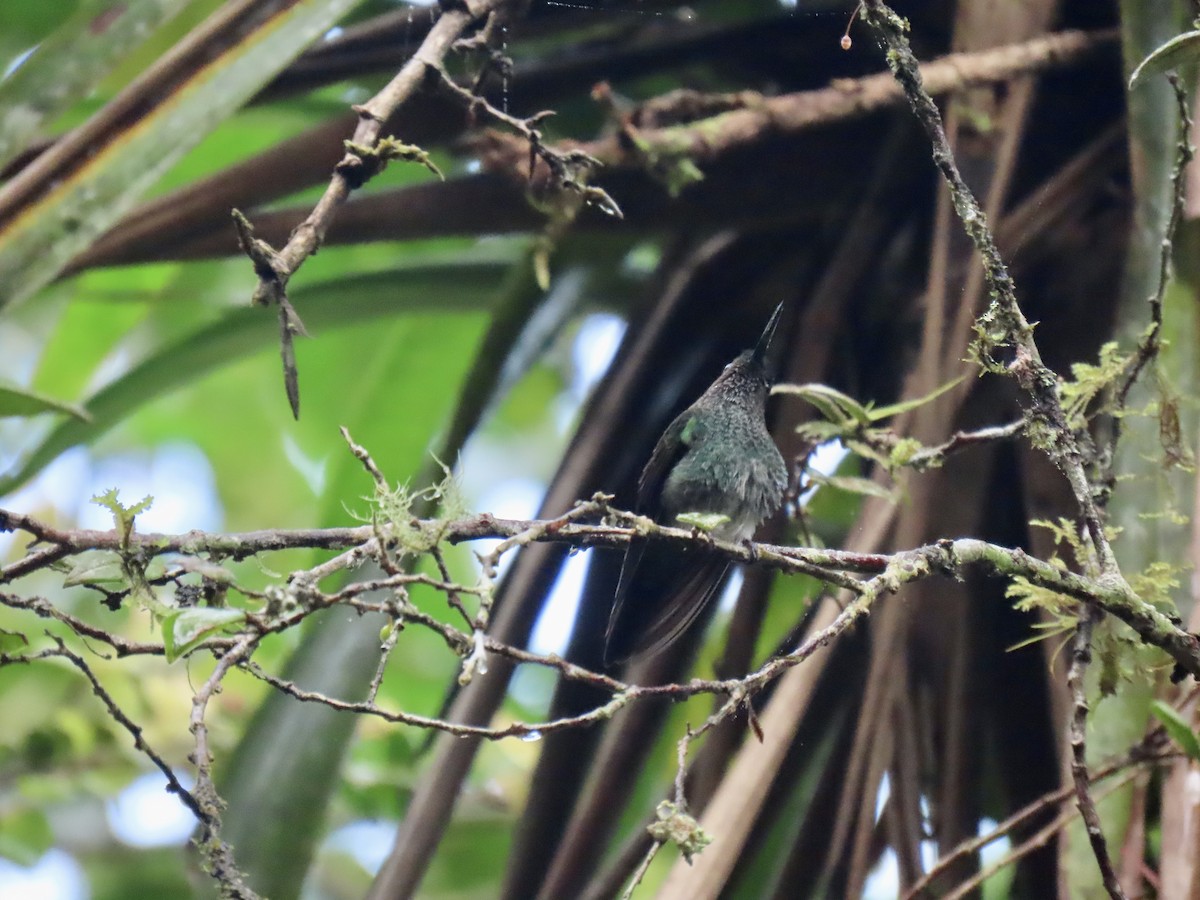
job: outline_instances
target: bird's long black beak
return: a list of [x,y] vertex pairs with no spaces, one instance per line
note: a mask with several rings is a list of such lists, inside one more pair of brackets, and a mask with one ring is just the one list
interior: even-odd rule
[[782,313],[783,301],[775,309],[763,331],[752,354],[752,361],[759,366],[764,366],[767,351],[777,328]]

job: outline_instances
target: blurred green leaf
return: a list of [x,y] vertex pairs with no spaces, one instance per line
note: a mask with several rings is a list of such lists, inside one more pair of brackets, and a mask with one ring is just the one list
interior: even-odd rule
[[1146,78],[1154,74],[1164,73],[1183,65],[1194,62],[1200,58],[1200,31],[1189,31],[1175,37],[1156,48],[1134,69],[1129,79],[1129,89],[1133,90]]
[[56,116],[86,93],[94,90],[96,83],[137,44],[161,23],[187,5],[187,0],[88,0],[61,24],[10,77],[0,82],[0,167],[13,158]]
[[79,0],[62,0],[58,3],[50,4],[37,0],[6,0],[0,7],[0,72],[8,71],[18,60],[51,34],[60,26],[64,18],[72,15],[81,4]]
[[1200,740],[1188,721],[1173,707],[1160,700],[1154,700],[1150,706],[1150,711],[1161,722],[1173,741],[1194,761],[1200,761]]
[[802,385],[778,384],[772,389],[772,393],[798,396],[816,408],[826,420],[839,424],[857,424],[863,426],[870,424],[871,420],[867,407],[855,399],[827,385],[821,384],[806,384]]
[[0,816],[0,857],[11,860],[21,866],[32,866],[55,843],[52,830],[44,812],[35,808],[18,807]]
[[810,471],[809,475],[814,483],[850,493],[865,496],[873,496],[887,500],[895,500],[894,491],[869,479],[855,476],[827,476],[817,472]]
[[120,560],[115,554],[106,553],[95,556],[84,556],[78,559],[77,563],[64,578],[63,583],[67,587],[89,584],[108,584],[123,583],[125,579],[124,569]]
[[870,406],[868,410],[871,421],[876,422],[910,411],[926,404],[954,388],[964,380],[966,376],[961,376],[942,385],[925,395],[921,397],[881,407]]
[[[214,369],[278,342],[278,324],[273,313],[256,308],[237,309],[216,323],[159,350],[88,399],[86,405],[92,416],[91,422],[67,421],[51,432],[13,473],[0,478],[0,495],[12,492],[69,447],[93,441],[140,407],[171,390],[195,382]],[[368,273],[319,284],[296,287],[291,298],[314,336],[323,328],[344,327],[353,323],[428,310],[470,310],[485,307],[493,296],[506,266],[496,261],[454,262],[413,265],[388,272]],[[320,395],[320,385],[306,387],[305,348],[299,348],[301,382],[307,401]]]
[[25,649],[30,645],[28,639],[23,633],[0,629],[0,653],[6,653],[11,654],[19,652]]
[[90,421],[90,416],[86,410],[76,405],[33,391],[14,386],[0,384],[0,417],[27,417],[46,412],[61,412],[66,413],[84,422]]
[[23,299],[50,282],[69,260],[130,209],[181,156],[236,109],[359,1],[355,0],[303,0],[260,23],[214,59],[207,59],[150,110],[112,133],[50,191],[26,207],[0,231],[0,284],[5,285],[3,302]]
[[168,662],[173,662],[204,642],[207,638],[229,626],[239,624],[245,620],[245,612],[238,609],[197,607],[182,610],[168,615],[162,621],[163,640]]

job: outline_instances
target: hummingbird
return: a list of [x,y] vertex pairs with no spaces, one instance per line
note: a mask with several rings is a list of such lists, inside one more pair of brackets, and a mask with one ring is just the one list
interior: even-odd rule
[[[738,542],[748,540],[762,521],[779,509],[787,483],[787,467],[766,426],[765,410],[770,384],[764,359],[782,313],[782,302],[774,311],[755,347],[738,355],[705,392],[670,424],[658,441],[640,477],[634,511],[663,525],[680,526],[680,515],[697,514],[717,519],[709,533],[715,538]],[[700,547],[682,548],[636,536],[626,550],[606,632],[604,658],[606,667],[661,651],[685,632],[711,602],[729,566],[729,561]]]

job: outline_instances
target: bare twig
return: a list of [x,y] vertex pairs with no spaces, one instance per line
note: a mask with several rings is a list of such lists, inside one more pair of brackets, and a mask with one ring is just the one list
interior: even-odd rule
[[347,428],[340,426],[339,432],[353,454],[362,464],[375,483],[377,490],[385,492],[389,490],[389,486],[385,477],[366,449],[360,445],[354,442]]
[[632,876],[625,890],[621,895],[621,900],[631,900],[634,892],[645,876],[652,862],[663,845],[662,841],[653,841]]
[[189,727],[194,739],[194,750],[191,758],[196,768],[196,783],[193,794],[203,812],[201,833],[195,841],[206,857],[213,876],[221,885],[223,895],[245,900],[258,900],[258,895],[247,886],[233,858],[232,848],[220,838],[220,811],[223,805],[212,779],[213,756],[208,743],[208,727],[205,719],[208,703],[217,691],[228,671],[250,655],[258,645],[258,635],[247,635],[241,639],[236,647],[221,657],[208,679],[193,695]]
[[[1172,73],[1167,77],[1175,95],[1180,126],[1180,136],[1177,144],[1171,182],[1172,191],[1170,212],[1160,247],[1158,278],[1154,294],[1149,297],[1150,325],[1138,346],[1136,354],[1117,393],[1116,404],[1118,409],[1124,408],[1130,391],[1147,364],[1156,358],[1160,349],[1163,320],[1163,302],[1170,279],[1173,241],[1184,211],[1187,166],[1195,153],[1190,141],[1192,122],[1187,94],[1177,75]],[[1114,445],[1120,424],[1118,418],[1114,424]]]
[[64,658],[81,671],[90,683],[95,694],[106,707],[111,718],[124,728],[133,738],[135,748],[149,759],[163,774],[167,782],[167,790],[177,795],[202,825],[207,822],[207,815],[196,799],[179,781],[173,770],[146,740],[142,729],[121,708],[103,686],[88,664],[82,657],[70,650],[60,638],[51,636],[57,647],[57,651],[46,651],[46,655],[54,655]]
[[[950,852],[944,855],[917,881],[912,884],[899,900],[917,900],[940,875],[962,860],[973,855],[986,846],[1025,827],[1047,811],[1064,803],[1076,792],[1073,783],[1045,794],[1011,815],[988,832],[961,842]],[[1131,778],[1147,764],[1157,765],[1179,757],[1179,752],[1168,748],[1165,730],[1160,727],[1152,731],[1126,753],[1089,773],[1091,785],[1132,768]],[[1061,828],[1075,815],[1072,810],[1060,823]]]
[[968,448],[997,441],[1010,439],[1019,436],[1024,431],[1026,424],[1024,420],[1019,420],[1006,425],[983,428],[968,432],[958,431],[943,443],[937,446],[924,448],[916,453],[905,464],[919,470],[935,465],[939,465],[947,458]]
[[359,120],[344,157],[335,167],[329,184],[321,198],[309,214],[292,233],[285,246],[277,251],[249,236],[249,223],[235,211],[235,222],[238,226],[244,249],[254,263],[259,281],[253,296],[255,303],[279,305],[281,319],[281,342],[287,391],[293,414],[299,416],[299,398],[292,335],[304,332],[287,299],[286,284],[307,258],[318,250],[337,210],[353,190],[365,181],[366,157],[372,154],[380,140],[383,124],[420,86],[428,71],[441,69],[445,57],[454,43],[472,23],[500,8],[505,0],[465,0],[459,3],[445,5],[416,52],[385,87],[365,104],[354,108]]
[[[1058,833],[1068,826],[1076,815],[1076,810],[1066,810],[998,860],[987,866],[943,896],[943,900],[961,900],[973,894],[986,880],[1005,868],[1044,846]],[[1138,775],[1137,770],[1125,774],[1113,784],[1108,786],[1097,796],[1100,799],[1118,790]]]

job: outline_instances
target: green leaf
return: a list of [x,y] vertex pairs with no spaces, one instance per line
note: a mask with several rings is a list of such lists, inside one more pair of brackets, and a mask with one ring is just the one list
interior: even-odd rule
[[[47,186],[31,182],[34,201],[15,200],[0,212],[9,225],[0,230],[0,279],[7,302],[20,301],[51,281],[69,261],[130,209],[162,175],[205,135],[234,112],[295,57],[360,0],[301,0],[273,16],[262,17],[234,40],[224,33],[222,52],[194,63],[195,69],[177,74],[144,115],[127,116],[122,125],[99,129],[99,137],[77,164],[57,172],[53,191],[38,190]],[[5,186],[18,186],[19,175]],[[96,117],[112,114],[105,108]]]
[[[330,799],[340,783],[342,761],[357,722],[355,718],[318,704],[305,703],[271,692],[256,711],[218,785],[229,804],[223,819],[222,837],[238,848],[238,860],[255,888],[266,897],[298,896],[309,860],[325,826]],[[341,397],[339,419],[393,482],[426,466],[429,439],[444,422],[477,347],[484,317],[421,316],[392,322],[372,336],[371,352],[357,361],[353,391]],[[313,617],[299,647],[289,659],[283,675],[305,689],[348,700],[363,699],[379,658],[379,634],[387,620],[376,614],[360,616],[335,607]],[[405,636],[405,652],[393,654],[389,663],[398,686],[392,702],[405,709],[421,708],[415,697],[427,692],[433,710],[459,660],[416,631]],[[342,447],[331,462],[323,522],[344,520],[346,498],[361,495],[370,481],[358,460]],[[400,428],[395,417],[380,411],[402,409]],[[495,290],[501,279],[495,275],[490,286]]]
[[15,156],[52,121],[72,104],[93,91],[98,82],[157,26],[187,5],[187,0],[127,0],[121,4],[88,0],[37,47],[27,60],[0,84],[0,168]]
[[0,857],[11,860],[21,866],[33,866],[54,843],[54,834],[43,811],[32,808],[19,808],[0,817]]
[[872,419],[867,408],[853,398],[824,384],[806,384],[802,385],[780,384],[772,388],[772,393],[780,393],[798,396],[813,406],[828,420],[840,424],[849,424],[853,422],[863,426],[869,425]]
[[1180,66],[1200,59],[1200,31],[1189,31],[1172,38],[1155,49],[1134,69],[1129,80],[1130,91],[1151,74],[1164,73]]
[[686,512],[676,516],[677,521],[685,526],[695,528],[705,533],[709,533],[730,521],[730,516],[718,513]]
[[1185,718],[1174,708],[1160,700],[1154,700],[1150,707],[1150,711],[1162,724],[1174,742],[1194,761],[1200,761],[1200,739]]
[[24,650],[29,647],[29,639],[22,633],[5,629],[0,629],[0,653],[5,653],[14,654]]
[[195,607],[168,614],[162,621],[164,645],[168,662],[173,662],[201,644],[212,635],[230,626],[242,623],[246,615],[244,611],[230,608]]
[[868,412],[870,420],[876,422],[913,410],[933,400],[951,390],[963,381],[966,376],[961,376],[941,386],[922,397],[881,407],[869,407]]
[[90,421],[90,414],[80,406],[13,385],[0,384],[0,417],[27,417],[46,412],[64,412],[84,422]]
[[891,501],[895,499],[894,492],[883,486],[869,479],[855,476],[827,476],[810,470],[809,475],[815,483],[851,493],[866,496],[872,496]]
[[847,430],[844,426],[822,419],[813,419],[798,426],[796,431],[804,440],[814,444],[818,444],[845,437]]
[[126,582],[125,570],[121,560],[114,554],[105,553],[101,556],[81,557],[64,579],[63,584],[68,587],[91,584],[122,584]]
[[106,491],[91,498],[91,502],[108,510],[112,513],[114,521],[114,527],[127,539],[134,526],[135,516],[149,509],[153,501],[153,497],[149,495],[131,506],[124,506],[119,499],[119,489],[111,488]]
[[[12,492],[69,447],[94,441],[135,410],[174,389],[194,383],[213,370],[278,343],[278,320],[272,311],[242,307],[216,323],[189,334],[155,352],[85,401],[92,421],[67,420],[50,433],[11,474],[0,478],[0,496]],[[312,334],[319,336],[320,329],[342,327],[376,319],[389,319],[405,313],[478,309],[487,305],[494,297],[509,261],[508,257],[464,263],[460,261],[425,263],[298,287],[290,295]],[[303,343],[299,349],[302,381],[305,377]],[[355,302],[346,304],[345,298],[352,294]]]

